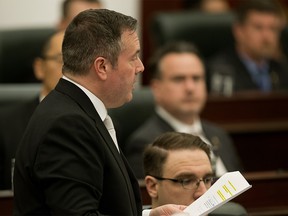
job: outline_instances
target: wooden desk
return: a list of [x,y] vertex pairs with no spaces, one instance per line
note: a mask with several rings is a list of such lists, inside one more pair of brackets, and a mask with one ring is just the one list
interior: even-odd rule
[[8,190],[0,190],[0,215],[3,216],[12,216],[13,208],[13,192]]
[[[214,122],[222,124],[226,124],[232,126],[237,123],[243,123],[247,122],[251,123],[264,122],[270,121],[271,122],[288,120],[288,92],[260,93],[262,92],[247,92],[249,91],[235,94],[233,96],[229,97],[213,95],[209,95],[206,105],[202,113],[202,117],[204,117]],[[235,127],[237,128],[230,128],[236,130],[238,129],[243,130],[244,128]],[[246,129],[251,130],[251,127]]]
[[246,171],[284,170],[288,170],[288,160],[286,159],[288,150],[288,93],[279,92],[271,94],[266,94],[255,92],[245,92],[236,94],[231,97],[217,96],[209,96],[206,106],[202,113],[202,118],[213,122],[224,128],[231,136],[235,144]]
[[[268,171],[264,172],[256,172],[242,173],[248,181],[253,187],[242,194],[233,199],[234,202],[237,202],[244,206],[250,215],[253,216],[259,215],[263,216],[288,215],[288,198],[287,194],[288,188],[288,172]],[[145,185],[143,180],[139,181],[142,197],[143,204],[147,205],[151,204],[151,200],[146,190]]]
[[253,187],[241,195],[235,198],[234,201],[242,204],[248,211],[252,215],[288,215],[288,198],[287,194],[288,190],[288,172],[270,171],[263,172],[252,172],[243,174],[247,180]]

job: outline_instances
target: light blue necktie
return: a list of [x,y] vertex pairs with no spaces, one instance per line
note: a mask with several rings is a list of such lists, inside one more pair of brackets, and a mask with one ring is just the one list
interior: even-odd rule
[[271,91],[271,83],[270,76],[268,70],[266,70],[262,67],[257,67],[258,71],[257,72],[257,83],[259,87],[263,92],[267,92]]

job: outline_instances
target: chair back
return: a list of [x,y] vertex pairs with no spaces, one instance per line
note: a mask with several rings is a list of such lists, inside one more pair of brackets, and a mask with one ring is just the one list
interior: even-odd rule
[[185,11],[183,12],[164,12],[156,14],[152,19],[151,23],[151,27],[152,39],[154,42],[156,47],[160,46],[168,42],[180,40],[194,43],[197,47],[201,53],[204,58],[211,57],[219,51],[225,48],[234,44],[234,40],[231,28],[235,15],[229,12],[225,13],[209,13],[194,11]]
[[42,47],[44,43],[53,32],[54,30],[51,28],[33,28],[29,29],[25,29],[3,30],[0,31],[0,83],[15,83],[38,82],[34,76],[32,63],[34,59],[41,54]]
[[109,114],[113,121],[116,130],[118,143],[122,147],[124,146],[129,136],[147,120],[154,112],[154,100],[151,89],[148,87],[141,87],[143,88],[136,89],[133,93],[133,97],[132,101],[118,108],[108,110]]

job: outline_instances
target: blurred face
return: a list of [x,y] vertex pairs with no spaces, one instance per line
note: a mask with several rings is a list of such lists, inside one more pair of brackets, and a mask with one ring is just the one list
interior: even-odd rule
[[136,83],[138,74],[144,71],[144,67],[139,57],[140,51],[140,45],[138,37],[136,32],[129,31],[125,31],[121,36],[122,46],[122,50],[119,55],[117,63],[114,67],[110,64],[110,69],[107,74],[108,76],[109,82],[106,82],[108,86],[106,88],[110,90],[108,95],[106,95],[107,99],[106,107],[111,108],[118,107],[131,100],[132,98],[132,92]]
[[240,52],[242,52],[247,55],[251,58],[257,61],[261,60],[264,58],[271,58],[278,46],[282,23],[281,18],[273,14],[263,12],[251,11],[248,15],[246,20],[243,24],[239,24],[235,26],[235,31],[234,31],[236,39],[238,43]]
[[[169,152],[167,160],[163,166],[163,178],[184,179],[194,178],[201,179],[213,176],[212,168],[208,156],[204,151],[199,149],[195,150],[174,150]],[[167,180],[162,180],[162,181],[154,179],[156,182],[155,191],[156,189],[155,195],[152,199],[154,203],[154,207],[167,204],[174,204],[189,205],[197,199],[203,194],[204,194],[211,185],[205,185],[202,180],[197,188],[196,186],[194,189],[184,189],[181,183],[174,182]]]
[[229,10],[229,5],[227,1],[225,0],[202,0],[201,2],[200,9],[204,11],[213,13],[224,12]]
[[195,116],[198,116],[204,105],[207,97],[204,71],[204,67],[201,61],[196,55],[189,53],[170,53],[163,57],[159,65],[161,73],[161,78],[152,81],[152,88],[156,102],[176,118],[183,122],[192,123]]
[[58,26],[58,29],[63,29],[67,28],[67,27],[74,17],[80,13],[81,12],[88,9],[97,9],[101,8],[101,5],[99,3],[87,2],[79,0],[80,1],[72,1],[70,5],[69,6],[67,16],[65,19],[61,20],[61,21]]
[[52,89],[54,89],[57,83],[61,77],[62,75],[62,66],[63,64],[61,51],[63,38],[64,38],[64,32],[60,32],[51,37],[49,48],[48,49],[44,55],[46,55],[42,58],[39,58],[35,60],[34,66],[34,70],[36,78],[41,81],[42,81],[42,93],[41,91],[42,96],[46,96]]

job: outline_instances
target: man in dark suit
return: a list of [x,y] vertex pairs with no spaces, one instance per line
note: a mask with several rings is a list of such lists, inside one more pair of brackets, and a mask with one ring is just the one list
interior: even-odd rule
[[142,155],[145,147],[161,134],[168,131],[175,131],[189,133],[200,136],[204,141],[213,146],[213,153],[212,157],[214,169],[218,177],[227,171],[240,170],[242,169],[234,146],[230,138],[224,130],[209,122],[200,119],[200,114],[206,101],[207,94],[205,80],[205,71],[203,63],[197,51],[193,45],[183,42],[169,44],[159,49],[152,58],[148,69],[152,76],[151,87],[154,97],[156,105],[156,114],[152,116],[138,129],[131,135],[124,147],[127,158],[138,178],[144,178],[142,159]]
[[218,54],[208,61],[209,81],[209,92],[231,95],[235,92],[244,91],[259,91],[266,92],[284,90],[288,91],[288,65],[287,58],[281,50],[280,37],[285,21],[283,21],[283,13],[280,8],[273,0],[269,1],[255,0],[242,1],[236,11],[236,18],[233,27],[233,32],[235,40],[235,47],[223,51]]
[[[66,29],[62,47],[63,61],[63,76],[55,88],[37,107],[30,120],[16,155],[14,179],[14,215],[139,215],[143,214],[139,186],[126,160],[118,146],[113,129],[113,124],[107,113],[107,108],[119,107],[132,99],[132,91],[136,80],[136,76],[145,69],[139,57],[140,45],[136,30],[137,21],[133,18],[107,9],[91,9],[80,13],[73,20]],[[167,205],[152,210],[147,214],[154,215],[170,215],[177,212],[181,212],[184,206]]]
[[62,75],[61,68],[62,70],[62,57],[61,48],[64,35],[63,30],[52,34],[43,45],[42,53],[35,60],[33,66],[35,76],[41,83],[40,93],[35,93],[35,98],[29,99],[29,100],[5,106],[0,111],[0,160],[0,190],[7,190],[12,188],[11,181],[11,175],[12,159],[15,158],[16,149],[22,137],[29,120],[32,114],[41,100],[55,87]]

